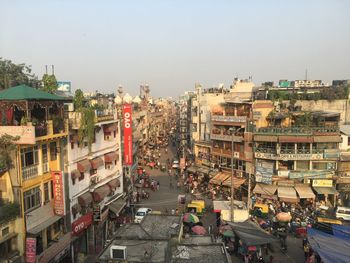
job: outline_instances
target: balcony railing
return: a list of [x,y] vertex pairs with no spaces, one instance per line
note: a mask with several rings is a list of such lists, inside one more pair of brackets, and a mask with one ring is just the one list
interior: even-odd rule
[[38,165],[30,165],[32,166],[23,167],[22,170],[22,176],[23,180],[28,180],[33,178],[37,176],[38,176]]
[[239,136],[235,136],[220,134],[216,134],[212,132],[210,136],[211,139],[214,140],[231,141],[233,140],[235,142],[242,142],[243,138],[244,137]]
[[43,173],[45,173],[49,172],[49,163],[45,162],[47,163],[43,163],[42,166]]
[[39,137],[46,136],[48,134],[48,130],[47,123],[40,123],[42,124],[38,124],[34,126],[35,128],[35,137]]
[[284,128],[268,127],[260,128],[254,133],[259,134],[263,134],[282,135],[289,135],[293,134],[304,135],[310,135],[331,134],[335,134],[339,133],[339,127],[333,126],[331,127],[292,127]]
[[96,110],[95,113],[96,122],[100,122],[114,120],[114,115],[112,111],[108,110]]
[[247,117],[245,116],[228,116],[216,115],[212,115],[211,118],[212,121],[229,122],[236,122],[245,123],[247,119]]

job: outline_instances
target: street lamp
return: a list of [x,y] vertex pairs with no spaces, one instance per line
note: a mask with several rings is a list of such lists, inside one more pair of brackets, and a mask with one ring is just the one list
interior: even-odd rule
[[231,202],[230,204],[231,208],[230,212],[231,216],[231,221],[234,222],[234,185],[233,181],[234,175],[233,163],[234,153],[234,137],[238,131],[240,131],[242,128],[237,129],[237,130],[234,128],[229,128],[229,130],[231,133]]

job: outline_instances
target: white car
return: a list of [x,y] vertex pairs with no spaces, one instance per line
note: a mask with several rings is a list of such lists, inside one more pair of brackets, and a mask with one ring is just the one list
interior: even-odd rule
[[177,169],[181,166],[179,166],[179,161],[178,160],[174,160],[172,166],[173,169]]
[[140,223],[144,217],[152,212],[152,209],[148,208],[139,208],[136,213],[135,216],[134,222],[136,223]]

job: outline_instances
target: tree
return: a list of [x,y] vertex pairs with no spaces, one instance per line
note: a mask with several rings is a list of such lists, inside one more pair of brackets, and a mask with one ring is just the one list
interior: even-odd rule
[[13,164],[12,153],[16,148],[16,146],[13,142],[19,139],[18,135],[17,137],[10,136],[12,135],[5,134],[0,137],[0,171],[3,170],[7,170],[11,168],[13,168]]
[[55,75],[44,74],[42,78],[43,87],[41,88],[42,90],[47,92],[52,93],[57,90],[58,86],[57,81]]
[[79,89],[78,88],[75,92],[75,95],[73,100],[74,104],[74,108],[77,110],[81,109],[84,105],[84,97],[83,92]]
[[80,126],[79,130],[78,131],[78,139],[81,146],[82,148],[84,144],[84,142],[87,142],[89,150],[89,152],[91,152],[91,148],[93,141],[94,143],[95,135],[95,110],[91,107],[88,107],[84,108],[80,108],[81,115]]
[[15,86],[23,84],[36,88],[40,87],[40,81],[32,72],[31,66],[29,66],[23,63],[19,64],[14,64],[11,60],[7,60],[0,57],[0,90],[6,89]]

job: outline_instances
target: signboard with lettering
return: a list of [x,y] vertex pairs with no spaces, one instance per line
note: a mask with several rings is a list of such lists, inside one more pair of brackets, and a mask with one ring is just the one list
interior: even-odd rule
[[34,126],[0,126],[0,136],[7,134],[17,138],[18,135],[19,140],[14,141],[15,144],[35,144],[35,131]]
[[35,263],[36,261],[36,238],[26,238],[26,243],[25,262],[28,263]]
[[260,182],[266,184],[272,184],[272,180],[274,164],[273,162],[269,162],[261,160],[257,160],[255,170],[256,168],[256,173],[255,178],[256,176],[256,182]]
[[133,163],[133,155],[132,128],[132,107],[130,104],[126,104],[124,105],[123,106],[123,110],[124,140],[124,164],[126,165],[130,165],[130,167]]
[[281,154],[265,153],[255,152],[254,157],[260,159],[264,159],[283,160],[318,160],[323,159],[323,154]]
[[313,179],[312,186],[317,187],[332,187],[333,185],[333,180],[321,179],[315,179],[314,181]]
[[65,199],[63,188],[62,175],[62,171],[51,171],[53,183],[54,204],[54,213],[57,215],[64,215],[64,197]]
[[72,231],[73,235],[78,235],[83,231],[89,227],[92,223],[92,218],[93,216],[91,211],[90,213],[86,214],[78,219],[72,223]]
[[304,171],[289,171],[289,178],[292,179],[301,179],[305,178],[312,179],[331,178],[334,174],[334,171],[320,170],[306,170]]

